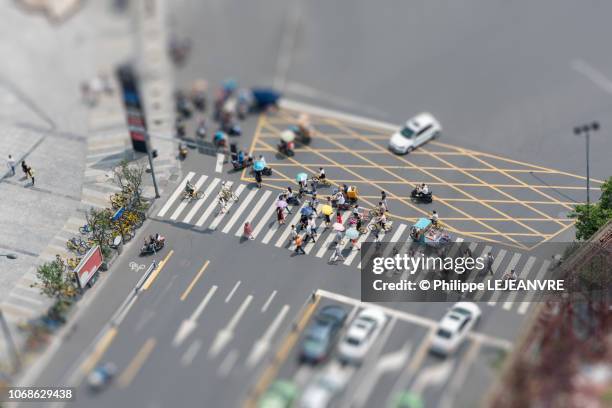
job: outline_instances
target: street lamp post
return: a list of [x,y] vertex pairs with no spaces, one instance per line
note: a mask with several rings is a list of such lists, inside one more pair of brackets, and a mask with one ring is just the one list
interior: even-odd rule
[[584,135],[586,140],[586,184],[587,212],[590,205],[590,132],[593,131],[594,132],[599,130],[599,123],[595,121],[590,124],[581,125],[574,128],[574,134],[578,136]]

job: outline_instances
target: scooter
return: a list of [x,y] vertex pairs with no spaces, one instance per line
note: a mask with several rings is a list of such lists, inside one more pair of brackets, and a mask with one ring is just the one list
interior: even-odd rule
[[141,249],[141,255],[146,255],[155,253],[159,251],[164,248],[165,242],[165,237],[164,237],[160,235],[157,239],[152,242],[148,242],[150,243],[144,245]]
[[112,363],[109,362],[97,367],[89,374],[88,379],[88,384],[91,391],[95,392],[99,392],[105,389],[112,381],[117,371],[117,367]]
[[240,163],[237,159],[237,155],[232,155],[232,159],[231,162],[234,170],[242,170],[242,169],[250,167],[252,165],[253,159],[250,157],[246,158],[241,162]]
[[433,202],[433,196],[431,191],[430,191],[426,194],[417,191],[417,189],[413,189],[411,193],[411,197],[414,201],[428,204]]
[[293,157],[295,153],[293,149],[293,143],[289,143],[281,142],[281,143],[277,145],[277,148],[280,153],[283,154],[288,157]]

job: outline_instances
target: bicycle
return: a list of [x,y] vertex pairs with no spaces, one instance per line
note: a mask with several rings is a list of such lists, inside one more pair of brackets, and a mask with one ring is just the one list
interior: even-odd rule
[[[379,230],[381,229],[380,223],[378,222],[373,222],[368,225],[368,228],[370,231]],[[383,232],[389,232],[392,228],[393,222],[391,221],[386,221],[382,227]]]
[[82,259],[81,257],[75,257],[67,259],[66,264],[71,270],[74,270],[80,263]]
[[191,199],[200,199],[204,197],[204,192],[200,191],[201,190],[197,190],[191,193],[187,191],[183,191],[182,197],[184,200]]
[[93,231],[91,227],[87,224],[82,225],[84,226],[79,227],[79,232],[83,235],[87,235]]
[[318,186],[329,187],[331,186],[331,182],[326,178],[321,178],[314,176],[316,177],[312,177],[309,181],[313,182]]
[[88,250],[83,244],[83,241],[74,237],[67,240],[66,245],[69,250],[75,252],[80,255],[84,255]]
[[384,213],[383,212],[380,208],[376,207],[369,210],[368,215],[371,218],[375,218],[380,216]]

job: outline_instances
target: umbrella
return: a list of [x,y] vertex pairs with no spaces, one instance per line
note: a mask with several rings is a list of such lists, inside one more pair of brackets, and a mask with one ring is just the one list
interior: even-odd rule
[[328,215],[328,216],[332,214],[333,213],[333,209],[329,204],[328,206],[327,204],[322,206],[321,210],[324,215]]
[[358,230],[354,228],[350,228],[346,231],[345,235],[347,238],[352,239],[356,239],[360,235]]
[[235,80],[231,78],[224,80],[222,84],[223,87],[226,92],[232,92],[236,89],[237,85],[237,84],[236,80]]
[[280,136],[281,140],[288,143],[294,141],[295,137],[295,133],[293,131],[289,130],[286,130],[282,132]]
[[308,175],[306,173],[302,172],[296,175],[296,180],[298,183],[302,181],[306,181],[308,179]]
[[310,216],[313,212],[313,211],[312,207],[308,206],[304,206],[300,211],[302,215]]
[[282,95],[280,93],[270,88],[253,88],[251,89],[255,102],[260,106],[264,106],[277,104],[279,99]]
[[286,205],[288,205],[286,201],[282,200],[278,200],[276,203],[276,206],[279,208],[284,208],[288,206]]
[[260,160],[256,160],[253,165],[253,169],[256,171],[262,171],[265,167],[265,166],[264,162]]
[[333,224],[333,229],[336,231],[344,231],[345,229],[344,225],[336,222],[336,223]]

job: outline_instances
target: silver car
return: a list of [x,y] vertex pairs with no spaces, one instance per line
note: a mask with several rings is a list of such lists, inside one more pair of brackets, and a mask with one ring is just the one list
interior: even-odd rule
[[407,121],[405,125],[398,131],[392,135],[389,144],[389,148],[394,152],[400,154],[406,154],[428,141],[437,137],[441,134],[442,128],[439,122],[429,113],[421,113]]

